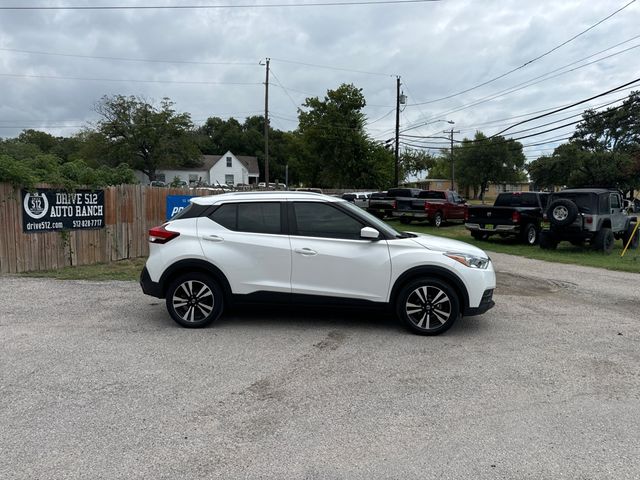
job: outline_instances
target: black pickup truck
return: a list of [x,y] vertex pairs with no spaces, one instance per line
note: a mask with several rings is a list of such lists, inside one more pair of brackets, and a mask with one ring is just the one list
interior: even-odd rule
[[505,192],[498,195],[493,206],[469,206],[465,226],[470,231],[473,238],[480,240],[485,239],[492,235],[497,234],[504,237],[513,236],[519,237],[526,244],[535,245],[538,241],[541,224],[548,200],[549,193],[544,192]]
[[417,198],[417,197],[422,190],[414,188],[392,188],[385,192],[377,192],[370,195],[369,204],[365,210],[379,218],[390,217],[397,205],[396,198],[407,197]]

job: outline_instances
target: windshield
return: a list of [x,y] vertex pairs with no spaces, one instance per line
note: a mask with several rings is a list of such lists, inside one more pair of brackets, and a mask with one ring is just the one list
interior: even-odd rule
[[409,236],[409,235],[397,231],[391,227],[386,223],[378,218],[372,215],[361,208],[351,203],[347,202],[342,202],[341,205],[354,213],[360,217],[364,219],[375,228],[386,236],[391,237],[403,238]]

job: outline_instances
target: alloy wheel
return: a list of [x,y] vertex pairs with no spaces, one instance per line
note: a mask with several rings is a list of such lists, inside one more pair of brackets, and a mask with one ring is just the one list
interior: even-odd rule
[[203,320],[209,316],[214,309],[215,299],[211,288],[201,281],[193,280],[187,280],[180,284],[175,290],[172,299],[172,305],[177,315],[185,322],[198,322]]
[[446,293],[438,287],[426,285],[420,286],[411,292],[407,298],[405,306],[405,311],[408,318],[414,325],[423,330],[431,330],[440,328],[451,318],[452,308],[451,301]]

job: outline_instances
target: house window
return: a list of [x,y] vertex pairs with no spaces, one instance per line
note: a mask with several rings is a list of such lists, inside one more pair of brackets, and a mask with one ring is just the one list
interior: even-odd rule
[[228,185],[234,185],[234,175],[230,174],[232,175],[225,175],[225,183]]
[[229,168],[233,167],[232,166],[232,157],[228,156],[230,157],[226,157],[226,166]]

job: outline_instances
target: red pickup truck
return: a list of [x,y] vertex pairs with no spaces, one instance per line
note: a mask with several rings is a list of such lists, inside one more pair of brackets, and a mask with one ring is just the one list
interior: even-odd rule
[[460,220],[464,221],[466,212],[468,207],[465,199],[460,196],[456,191],[446,191],[424,190],[419,193],[417,198],[397,198],[395,208],[392,214],[395,217],[399,217],[401,223],[407,224],[414,220],[429,220],[433,226],[440,227],[443,222],[449,220]]

